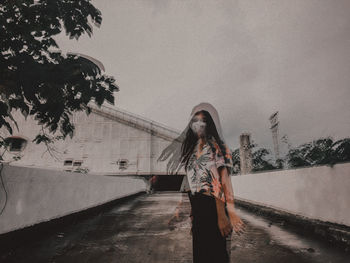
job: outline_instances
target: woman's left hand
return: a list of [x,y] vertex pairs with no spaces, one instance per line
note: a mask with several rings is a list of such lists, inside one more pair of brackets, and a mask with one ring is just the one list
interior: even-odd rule
[[219,213],[218,216],[218,225],[220,232],[223,237],[227,237],[232,231],[232,224],[231,226],[230,222],[225,213]]
[[236,213],[232,211],[233,212],[229,212],[229,216],[230,222],[234,230],[238,235],[242,234],[245,230],[246,225],[244,223]]

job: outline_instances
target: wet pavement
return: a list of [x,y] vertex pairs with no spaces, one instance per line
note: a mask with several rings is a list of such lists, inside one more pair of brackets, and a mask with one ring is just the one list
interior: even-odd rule
[[[113,208],[69,226],[62,227],[56,232],[25,245],[0,253],[0,262],[58,262],[73,263],[88,262],[116,262],[121,263],[140,262],[144,263],[163,262],[192,262],[192,237],[190,233],[190,220],[189,216],[190,205],[187,194],[175,192],[157,192],[150,195],[144,194],[117,205]],[[316,262],[339,263],[350,262],[350,254],[337,247],[332,247],[326,242],[296,234],[280,225],[241,209],[236,208],[239,215],[246,224],[246,232],[239,236],[233,232],[231,244],[231,263],[237,262],[244,263],[259,262],[263,263],[280,262],[286,263],[293,262]]]

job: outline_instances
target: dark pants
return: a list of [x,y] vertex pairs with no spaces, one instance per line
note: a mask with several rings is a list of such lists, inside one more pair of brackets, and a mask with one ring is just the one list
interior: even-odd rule
[[192,208],[193,221],[192,228],[193,250],[193,263],[228,263],[229,259],[226,247],[226,238],[221,235],[218,225],[217,217],[216,202],[214,197],[199,193],[193,195],[189,192],[189,196]]

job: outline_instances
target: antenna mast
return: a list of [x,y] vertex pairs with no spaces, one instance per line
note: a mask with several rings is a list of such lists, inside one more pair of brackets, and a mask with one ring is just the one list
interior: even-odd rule
[[271,123],[271,127],[270,128],[272,133],[274,148],[275,155],[275,159],[278,160],[279,158],[279,153],[278,136],[278,123],[279,125],[278,116],[278,111],[277,111],[271,115],[269,119]]

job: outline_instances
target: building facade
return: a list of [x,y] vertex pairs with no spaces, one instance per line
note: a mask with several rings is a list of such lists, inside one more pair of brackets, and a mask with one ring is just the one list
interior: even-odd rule
[[15,128],[11,136],[5,128],[0,129],[0,135],[8,141],[8,146],[2,157],[13,165],[41,167],[75,172],[92,173],[107,175],[166,175],[166,162],[160,162],[156,161],[163,149],[175,138],[179,136],[180,132],[172,128],[116,107],[107,106],[103,105],[99,107],[92,103],[90,103],[92,111],[88,116],[84,111],[75,113],[72,118],[75,126],[74,135],[71,139],[68,135],[65,140],[58,140],[49,147],[43,143],[37,144],[32,142],[42,128],[30,115],[26,120],[19,111],[12,114],[18,123],[19,131]]

